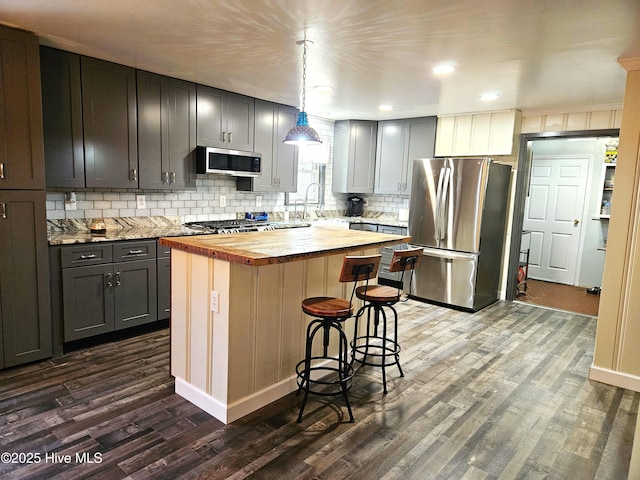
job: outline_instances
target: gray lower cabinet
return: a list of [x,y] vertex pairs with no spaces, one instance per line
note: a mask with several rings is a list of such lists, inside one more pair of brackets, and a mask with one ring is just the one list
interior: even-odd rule
[[51,332],[51,313],[50,309],[45,210],[45,191],[28,191],[0,190],[0,368],[9,367],[50,357],[52,352]]
[[63,327],[63,340],[67,342],[156,321],[158,319],[156,245],[156,240],[128,241],[99,244],[65,246],[60,248],[60,254]]
[[[389,246],[381,248],[380,252],[382,256],[378,274],[378,277],[384,279],[399,282],[401,278],[402,272],[389,272],[394,250],[399,249],[406,248],[406,244],[398,244],[400,245]],[[349,228],[353,230],[360,230],[391,234],[402,235],[407,235],[407,227],[380,224],[353,222],[351,222]]]

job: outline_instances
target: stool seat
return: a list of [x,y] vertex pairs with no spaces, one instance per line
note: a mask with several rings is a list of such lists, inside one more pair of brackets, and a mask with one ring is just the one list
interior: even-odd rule
[[344,299],[333,297],[311,297],[303,300],[301,305],[304,312],[311,316],[326,318],[334,317],[337,318],[350,316],[353,312],[353,307],[349,301]]
[[370,302],[398,302],[401,297],[398,288],[384,285],[370,285],[369,287],[361,286],[356,289],[356,295],[359,299]]

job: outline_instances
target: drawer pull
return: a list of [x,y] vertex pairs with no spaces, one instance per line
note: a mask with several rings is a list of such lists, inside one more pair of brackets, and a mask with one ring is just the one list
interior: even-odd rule
[[3,202],[1,203],[0,204],[0,218],[5,219],[7,218],[6,204],[7,203]]
[[1,163],[0,164],[0,179],[5,179],[5,166],[3,162]]
[[107,276],[107,287],[113,287],[112,279],[112,275],[111,273],[107,273],[106,278]]
[[116,286],[120,286],[121,285],[120,272],[116,272]]
[[144,253],[143,250],[139,249],[135,250],[129,250],[128,255],[138,255]]
[[96,258],[96,254],[90,254],[88,255],[82,254],[80,257],[81,260],[93,259]]

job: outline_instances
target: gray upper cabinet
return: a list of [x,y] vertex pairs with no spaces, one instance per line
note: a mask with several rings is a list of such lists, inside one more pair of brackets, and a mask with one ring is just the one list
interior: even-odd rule
[[143,71],[137,71],[138,131],[139,187],[144,188],[164,190],[171,189],[183,190],[195,187],[196,109],[196,84]]
[[133,68],[92,58],[81,57],[81,68],[86,187],[118,188],[138,188],[137,121],[136,94],[136,76]]
[[261,165],[262,173],[259,177],[253,178],[240,177],[237,181],[238,190],[260,192],[293,192],[297,191],[298,150],[296,146],[284,144],[283,141],[288,131],[296,122],[298,112],[296,108],[259,100],[255,100],[255,137],[254,147],[256,152],[262,155]]
[[40,82],[39,50],[37,37],[27,33],[0,26],[0,113],[0,189],[42,189],[45,185],[42,138],[42,116]]
[[52,350],[52,328],[49,295],[49,282],[44,190],[40,191],[32,191],[0,190],[0,207],[2,214],[0,221],[0,310],[0,349],[4,355],[0,359],[0,367],[8,367],[38,360],[51,356]]
[[254,151],[254,99],[249,97],[204,86],[197,85],[197,145],[250,151]]
[[334,154],[333,177],[333,193],[373,193],[374,189],[375,157],[376,152],[377,122],[369,121],[343,120],[334,123]]
[[378,137],[376,161],[376,175],[375,194],[396,194],[409,195],[411,186],[412,164],[414,158],[430,158],[434,156],[436,124],[437,117],[414,118],[416,119],[380,121],[378,125]]
[[82,123],[82,107],[80,59],[79,55],[46,47],[40,47],[44,136],[44,143],[46,178],[46,187],[81,188],[85,187],[84,150]]

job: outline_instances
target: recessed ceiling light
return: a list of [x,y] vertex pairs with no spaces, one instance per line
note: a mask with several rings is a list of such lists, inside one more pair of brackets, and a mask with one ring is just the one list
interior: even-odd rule
[[393,106],[391,105],[381,105],[377,108],[381,111],[391,111],[393,110]]
[[320,92],[330,92],[334,90],[334,87],[330,85],[318,85],[314,86],[314,89]]
[[449,74],[455,71],[455,66],[451,63],[445,63],[437,65],[432,69],[432,70],[434,74],[439,75],[444,75]]
[[488,92],[481,95],[480,98],[483,101],[492,101],[497,99],[498,97],[499,99],[499,94],[498,94],[494,92]]

